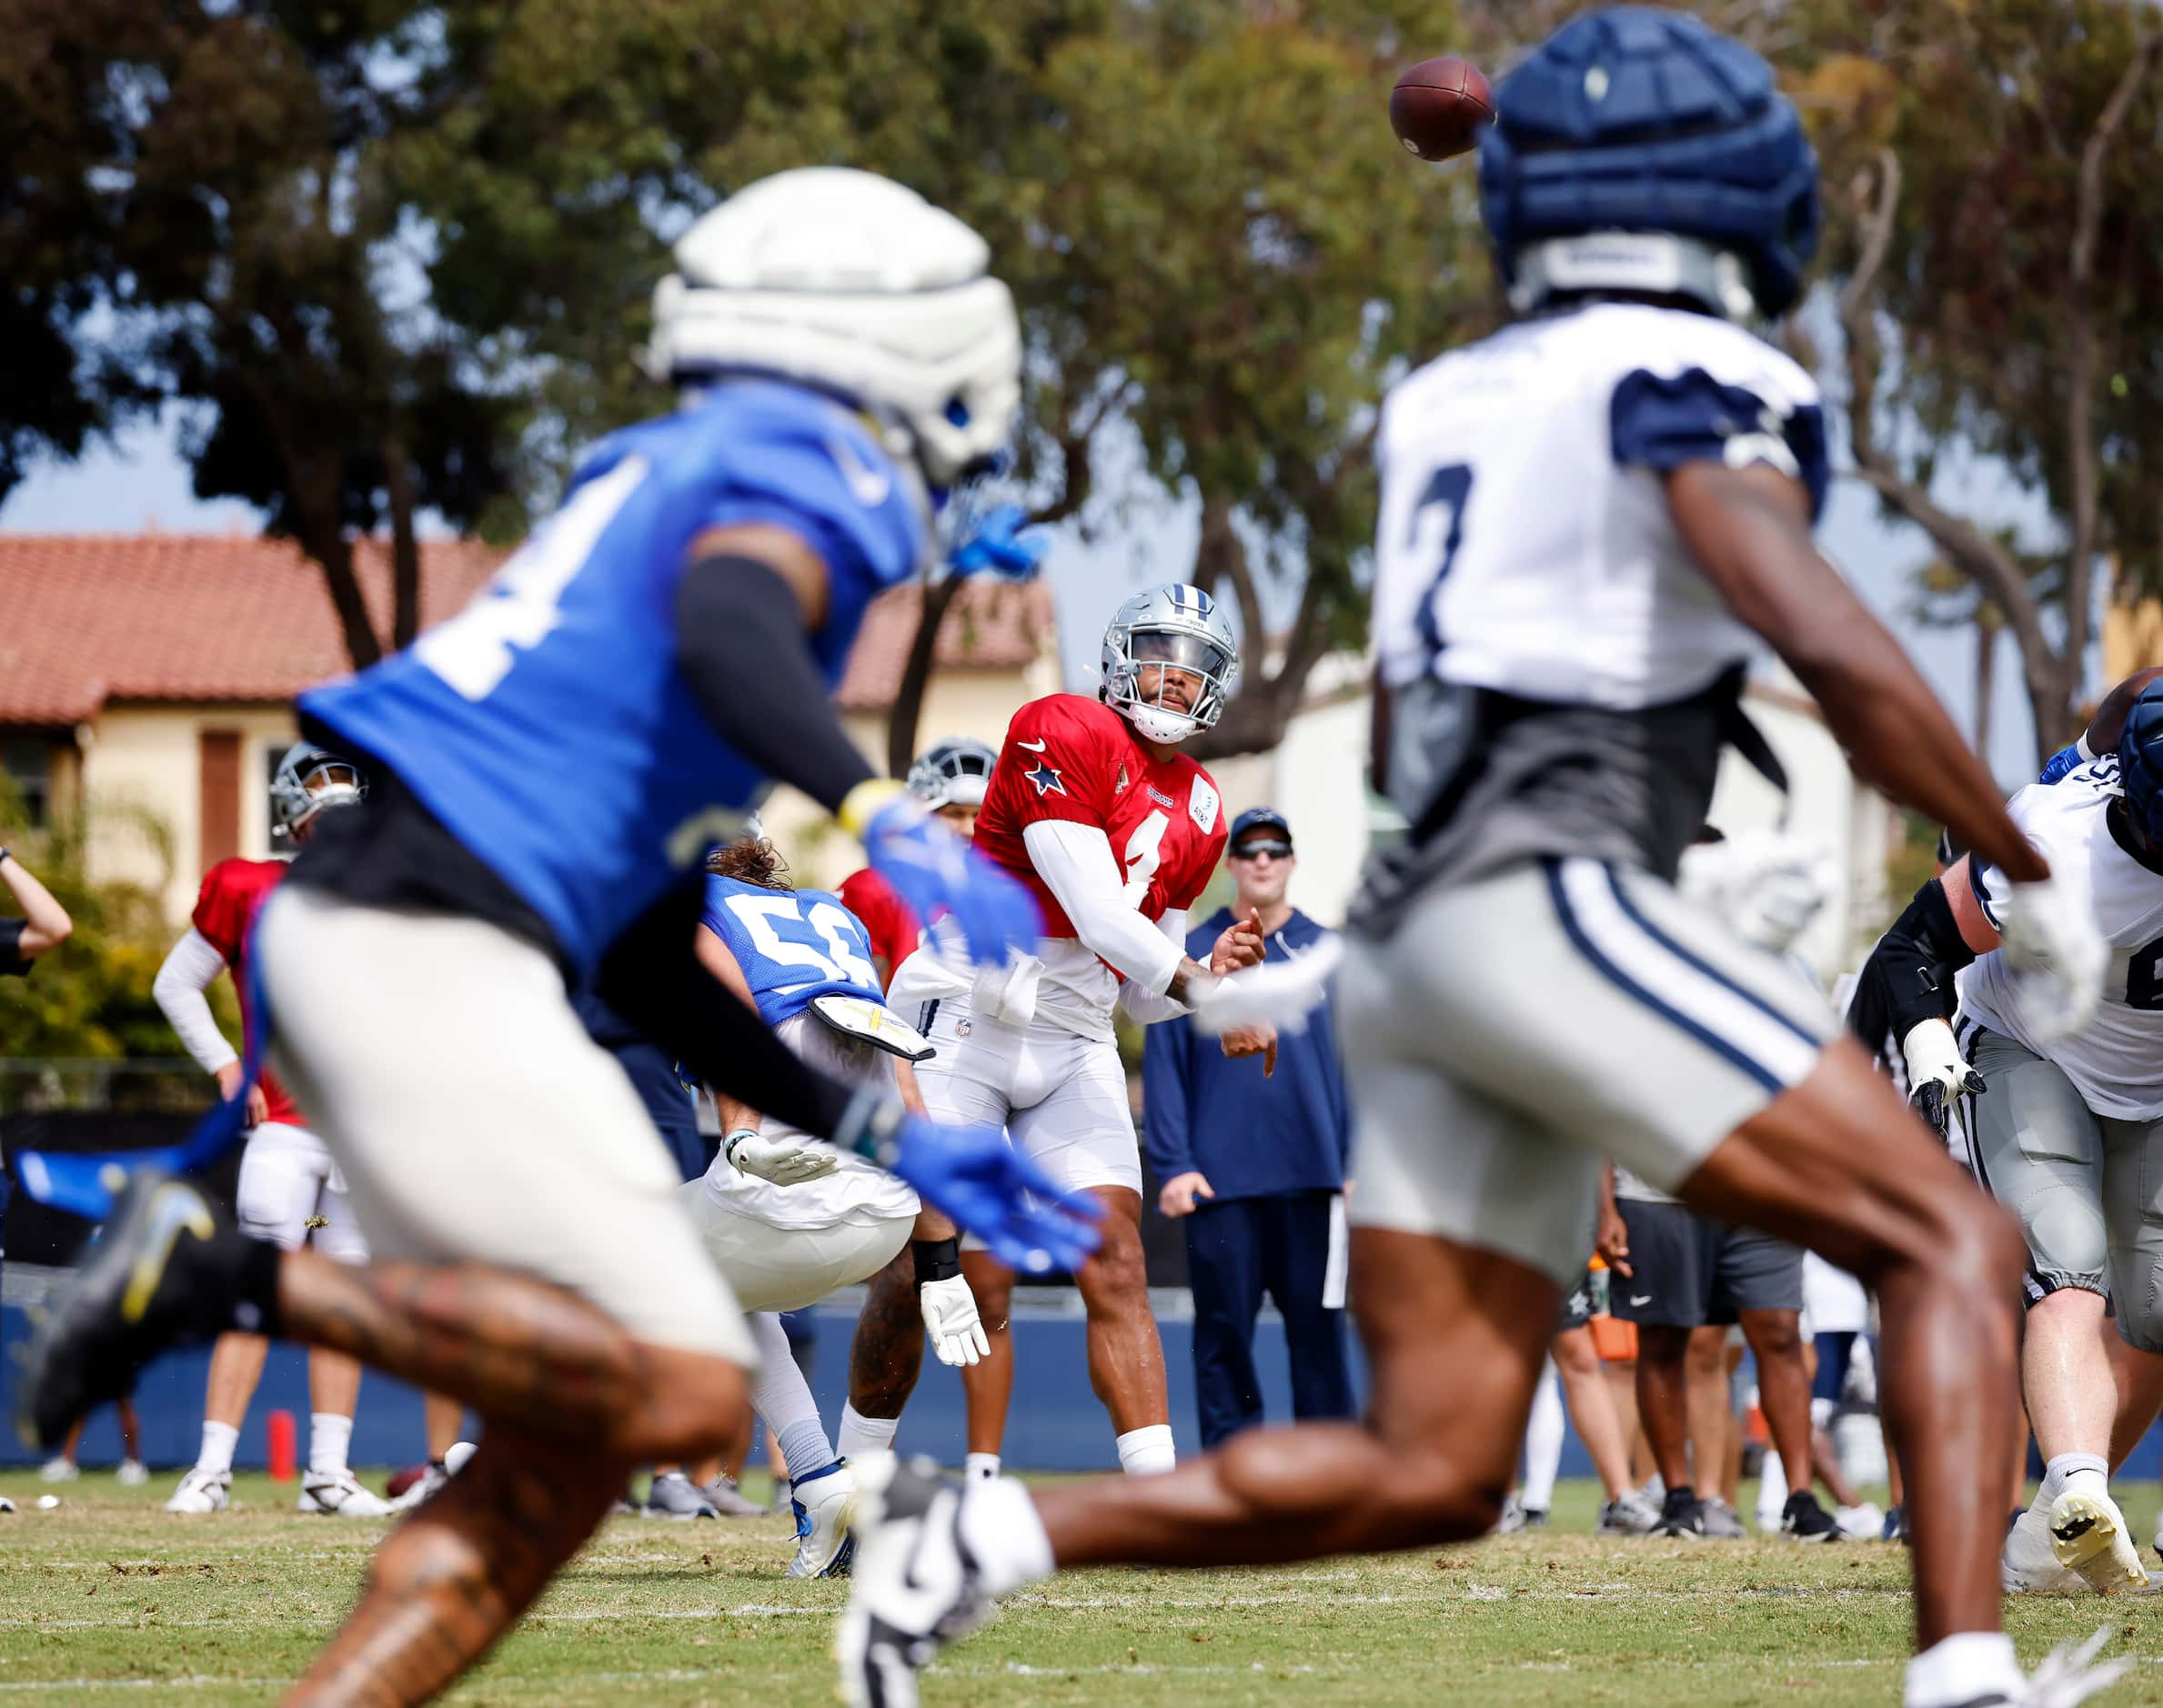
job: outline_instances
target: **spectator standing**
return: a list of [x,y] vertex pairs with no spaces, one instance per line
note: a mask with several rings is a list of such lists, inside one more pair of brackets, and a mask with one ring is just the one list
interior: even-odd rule
[[[1149,1029],[1143,1060],[1147,1157],[1158,1181],[1162,1213],[1184,1220],[1194,1305],[1193,1342],[1202,1442],[1205,1449],[1263,1420],[1263,1408],[1252,1351],[1255,1318],[1266,1292],[1283,1317],[1290,1355],[1293,1416],[1302,1419],[1351,1418],[1353,1409],[1344,1341],[1345,1238],[1343,1207],[1349,1116],[1331,1009],[1325,1003],[1304,1031],[1281,1039],[1266,1079],[1180,1019]],[[1299,957],[1326,933],[1285,899],[1297,863],[1287,820],[1273,809],[1256,807],[1235,819],[1227,846],[1237,905],[1194,926],[1187,951],[1202,959],[1237,916],[1257,919],[1271,956]]]

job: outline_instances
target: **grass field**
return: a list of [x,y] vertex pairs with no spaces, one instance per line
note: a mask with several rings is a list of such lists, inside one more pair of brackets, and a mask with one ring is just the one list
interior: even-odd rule
[[[951,1653],[925,1682],[931,1708],[989,1704],[1476,1703],[1883,1703],[1896,1701],[1910,1623],[1906,1552],[1887,1545],[1696,1544],[1595,1540],[1591,1485],[1564,1484],[1551,1530],[1452,1550],[1262,1572],[1079,1573],[1011,1603],[1001,1621]],[[380,1523],[302,1518],[265,1478],[238,1477],[234,1512],[188,1521],[156,1510],[166,1486],[125,1491],[99,1473],[62,1488],[59,1510],[37,1512],[35,1473],[0,1481],[22,1510],[0,1520],[0,1703],[33,1704],[144,1700],[203,1703],[268,1701],[297,1673],[347,1606]],[[813,1703],[831,1701],[826,1638],[848,1585],[783,1579],[791,1541],[784,1521],[679,1523],[615,1518],[515,1637],[449,1700],[468,1703]],[[2101,1603],[2025,1600],[2008,1613],[2026,1658],[2106,1623]],[[2163,1663],[2163,1603],[2143,1597],[2111,1607],[2113,1651]],[[2163,1665],[2144,1664],[2103,1702],[2163,1702]],[[2127,1502],[2142,1537],[2152,1532],[2157,1492],[2149,1484]]]

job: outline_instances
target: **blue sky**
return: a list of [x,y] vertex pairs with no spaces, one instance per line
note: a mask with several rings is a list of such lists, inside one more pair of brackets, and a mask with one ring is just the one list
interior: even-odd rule
[[[196,497],[170,422],[140,425],[72,464],[38,467],[0,506],[0,533],[254,532],[259,518],[251,507],[230,499],[206,503]],[[1177,578],[1189,568],[1195,533],[1192,509],[1161,497],[1139,494],[1095,507],[1091,535],[1063,529],[1047,565],[1060,611],[1063,661],[1071,685],[1092,680],[1102,625],[1122,598],[1153,581]],[[1927,628],[1907,617],[1910,574],[1933,555],[1919,530],[1880,523],[1874,500],[1851,482],[1837,482],[1820,540],[1877,613],[1891,624],[1966,730],[1973,728],[1973,639],[1967,632]],[[2003,783],[2017,785],[2032,768],[2028,718],[2015,652],[2006,641],[1997,661],[1992,766]],[[2032,510],[1985,468],[1955,468],[1939,482],[1939,497],[1988,522],[2033,523]]]

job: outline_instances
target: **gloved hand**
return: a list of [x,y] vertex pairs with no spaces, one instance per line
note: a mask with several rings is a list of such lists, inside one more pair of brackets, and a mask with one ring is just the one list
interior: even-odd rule
[[833,1173],[838,1169],[839,1154],[831,1148],[795,1133],[770,1139],[751,1129],[739,1129],[724,1137],[722,1153],[739,1171],[785,1187]]
[[1943,1140],[1948,1137],[1950,1107],[1959,1096],[1980,1094],[1986,1088],[1984,1080],[1961,1056],[1950,1024],[1941,1020],[1927,1020],[1912,1027],[1901,1042],[1910,1089],[1910,1101]]
[[2109,950],[2097,925],[2089,898],[2054,877],[2035,883],[2010,885],[2000,933],[2006,963],[2013,977],[2015,998],[2027,1027],[2037,1041],[2047,1042],[2081,1030],[2093,1017],[2100,1000],[2102,979],[2109,961]]
[[1297,1031],[1303,1030],[1309,1014],[1325,1000],[1327,981],[1343,958],[1343,940],[1333,933],[1318,939],[1311,948],[1298,956],[1246,970],[1188,990],[1186,1000],[1196,1029],[1216,1037],[1239,1028],[1274,1028]]
[[989,1343],[977,1304],[964,1277],[957,1275],[946,1279],[921,1282],[918,1290],[920,1307],[934,1352],[942,1363],[957,1367],[974,1365],[989,1353]]
[[[1041,935],[1041,919],[1033,899],[1017,880],[980,854],[937,819],[899,783],[865,784],[842,806],[842,823],[861,837],[870,866],[880,875],[920,919],[930,920],[947,913],[961,932],[971,961],[986,964],[1002,963],[1011,949],[1031,944]],[[876,789],[889,797],[860,825],[852,820],[851,809],[866,792]]]
[[938,1124],[918,1115],[902,1115],[895,1123],[892,1138],[881,1145],[878,1161],[916,1190],[924,1201],[985,1241],[997,1260],[1020,1272],[1036,1274],[1077,1269],[1101,1241],[1095,1224],[1103,1213],[1094,1198],[1064,1191],[1038,1165],[1011,1146],[997,1128]]
[[1048,551],[1051,538],[1048,529],[1026,527],[1026,514],[1018,505],[999,505],[983,514],[950,553],[949,565],[955,575],[988,573],[1008,580],[1025,581],[1033,578]]
[[1826,897],[1829,877],[1820,849],[1814,844],[1779,831],[1745,832],[1716,843],[1693,845],[1682,857],[1677,883],[1682,893],[1720,915],[1744,939],[1776,954],[1788,950],[1821,909]]

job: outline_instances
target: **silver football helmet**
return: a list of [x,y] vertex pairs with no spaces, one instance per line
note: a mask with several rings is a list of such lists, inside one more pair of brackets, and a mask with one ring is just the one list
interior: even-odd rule
[[368,786],[366,771],[354,760],[303,740],[290,749],[281,761],[271,785],[272,835],[275,841],[288,842],[297,839],[296,833],[327,808],[357,805],[366,799]]
[[[1216,724],[1239,671],[1238,648],[1227,620],[1209,593],[1186,584],[1166,584],[1132,597],[1119,608],[1105,633],[1102,657],[1102,698],[1127,717],[1140,733],[1151,739],[1172,745]],[[1145,667],[1159,666],[1194,678],[1198,692],[1189,710],[1161,703],[1163,677],[1156,678],[1156,691],[1145,699],[1140,680]]]
[[910,791],[934,810],[946,806],[981,807],[997,756],[991,746],[970,737],[943,738],[921,754],[911,766],[905,783]]

